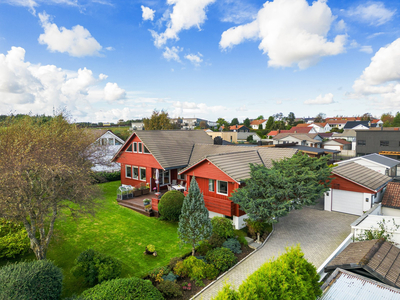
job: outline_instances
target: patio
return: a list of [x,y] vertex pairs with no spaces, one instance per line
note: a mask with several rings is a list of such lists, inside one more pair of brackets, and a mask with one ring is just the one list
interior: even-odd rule
[[[146,211],[144,207],[143,202],[144,199],[148,199],[157,198],[157,197],[156,193],[152,192],[150,192],[150,193],[125,200],[119,200],[118,203],[120,205],[126,207],[135,211],[143,215],[150,217],[154,216],[158,217],[158,213],[156,212],[151,211],[151,212]],[[163,192],[161,192],[161,197],[163,194]]]

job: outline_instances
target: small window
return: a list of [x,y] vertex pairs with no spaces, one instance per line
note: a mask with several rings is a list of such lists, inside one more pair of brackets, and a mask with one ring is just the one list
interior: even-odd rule
[[114,145],[114,138],[108,138],[108,145]]
[[140,180],[142,181],[146,181],[146,168],[140,168]]
[[133,152],[136,153],[137,153],[137,142],[134,142],[133,145]]
[[389,141],[380,141],[380,146],[389,146]]
[[147,148],[147,147],[143,145],[143,147],[144,153],[149,154],[150,154],[150,152]]
[[364,140],[358,140],[357,143],[357,145],[361,146],[365,146],[366,145],[366,141]]
[[224,181],[217,181],[218,185],[217,183],[217,193],[220,194],[224,195],[228,195],[228,182]]
[[125,177],[127,178],[131,178],[131,166],[127,165],[125,167]]
[[162,172],[163,180],[163,184],[166,185],[164,184],[169,184],[170,182],[170,170],[166,170],[168,171],[164,171]]
[[134,166],[132,168],[132,179],[137,179],[138,181],[138,177],[139,173],[138,175],[139,172],[138,167]]
[[214,192],[215,192],[215,180],[211,179],[209,179],[209,191]]
[[[184,180],[186,180],[186,175],[182,174],[178,174],[177,177],[177,179]],[[183,168],[179,169],[178,168],[178,173],[183,169]]]
[[130,144],[126,151],[127,152],[132,152],[132,144]]
[[115,145],[121,145],[123,144],[116,139],[115,140]]
[[138,153],[142,153],[142,143],[138,143]]

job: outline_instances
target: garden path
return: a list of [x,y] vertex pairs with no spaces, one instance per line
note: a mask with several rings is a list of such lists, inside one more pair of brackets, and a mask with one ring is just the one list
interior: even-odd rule
[[225,282],[232,283],[233,286],[237,287],[251,274],[270,258],[278,256],[285,251],[286,247],[299,244],[307,260],[312,263],[318,268],[341,243],[347,237],[351,230],[350,224],[358,218],[358,216],[335,212],[331,212],[317,209],[312,207],[308,207],[300,210],[293,211],[285,217],[281,218],[279,222],[275,226],[275,230],[270,238],[263,247],[235,268],[229,271],[209,288],[193,299],[210,299],[216,295],[222,288]]

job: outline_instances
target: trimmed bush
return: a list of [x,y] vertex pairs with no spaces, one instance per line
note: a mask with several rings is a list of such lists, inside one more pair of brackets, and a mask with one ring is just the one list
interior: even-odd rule
[[162,219],[170,221],[179,221],[179,217],[181,213],[184,197],[183,193],[179,192],[180,191],[172,190],[174,191],[169,191],[167,192],[162,196],[158,205],[158,209]]
[[167,275],[169,272],[169,270],[167,266],[160,266],[162,267],[157,267],[150,272],[149,275],[149,276],[153,281],[158,282],[162,282],[163,280],[163,276]]
[[228,240],[223,243],[222,247],[226,248],[232,251],[233,253],[238,254],[242,253],[241,248],[241,246],[238,240],[234,238],[229,238]]
[[226,248],[217,248],[207,253],[206,259],[209,263],[214,265],[220,272],[223,272],[227,270],[231,267],[236,264],[237,260],[237,259],[233,253],[233,252]]
[[169,298],[178,297],[182,297],[183,295],[180,285],[177,284],[177,283],[169,281],[163,281],[157,286],[158,290],[162,293],[164,297]]
[[317,299],[322,293],[319,282],[319,277],[314,266],[306,260],[299,246],[286,249],[287,252],[278,257],[275,261],[270,260],[259,268],[257,271],[252,274],[242,283],[237,291],[231,290],[229,286],[225,286],[213,300],[223,300],[246,299],[250,300],[263,299],[279,299],[302,300]]
[[93,177],[96,183],[103,183],[113,181],[119,181],[121,178],[121,172],[119,171],[115,171],[117,172],[97,172],[93,173]]
[[27,235],[25,228],[22,223],[16,223],[9,220],[4,219],[0,219],[0,258],[5,257],[10,258],[27,253],[30,249],[30,241]]
[[112,300],[116,299],[121,300],[160,300],[164,299],[160,291],[155,287],[154,287],[150,281],[141,279],[139,278],[133,277],[129,278],[117,279],[106,281],[96,286],[85,291],[81,295],[81,297],[86,300]]
[[213,233],[226,239],[234,236],[235,232],[234,231],[233,225],[231,220],[227,218],[223,217],[216,217],[218,216],[211,218],[211,221],[213,229]]
[[216,234],[212,234],[210,238],[208,239],[208,243],[214,248],[220,248],[222,245],[226,240],[227,239],[223,237]]
[[208,280],[213,280],[218,276],[219,272],[217,268],[215,268],[215,266],[211,264],[207,264],[205,268],[205,275]]
[[188,275],[188,271],[186,267],[184,266],[184,262],[182,261],[180,261],[176,263],[176,265],[173,270],[174,274],[180,277],[186,277]]
[[38,260],[40,261],[23,262],[7,265],[0,269],[0,299],[16,299],[20,300],[30,299],[45,300],[60,299],[62,288],[63,275],[61,269],[55,266],[51,261],[45,260]]
[[184,268],[187,270],[188,275],[191,280],[200,280],[205,278],[205,268],[207,264],[202,260],[198,259],[193,256],[189,256],[191,257],[186,258],[183,263]]
[[91,249],[89,249],[82,252],[75,261],[75,266],[71,270],[72,274],[77,278],[82,277],[87,285],[93,286],[101,282],[117,278],[121,272],[121,264],[115,259],[109,256],[100,253]]
[[168,268],[171,270],[173,270],[178,262],[181,261],[182,261],[184,260],[180,257],[173,257],[175,258],[171,258],[170,263],[169,261]]

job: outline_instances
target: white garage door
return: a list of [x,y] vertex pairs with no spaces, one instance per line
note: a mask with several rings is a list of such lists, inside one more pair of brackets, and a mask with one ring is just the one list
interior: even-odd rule
[[332,146],[326,145],[325,144],[324,149],[335,150],[340,151],[340,146]]
[[345,213],[359,215],[363,215],[363,194],[361,193],[346,191],[342,190],[338,190],[334,189],[332,195],[333,196],[332,203],[332,210]]

